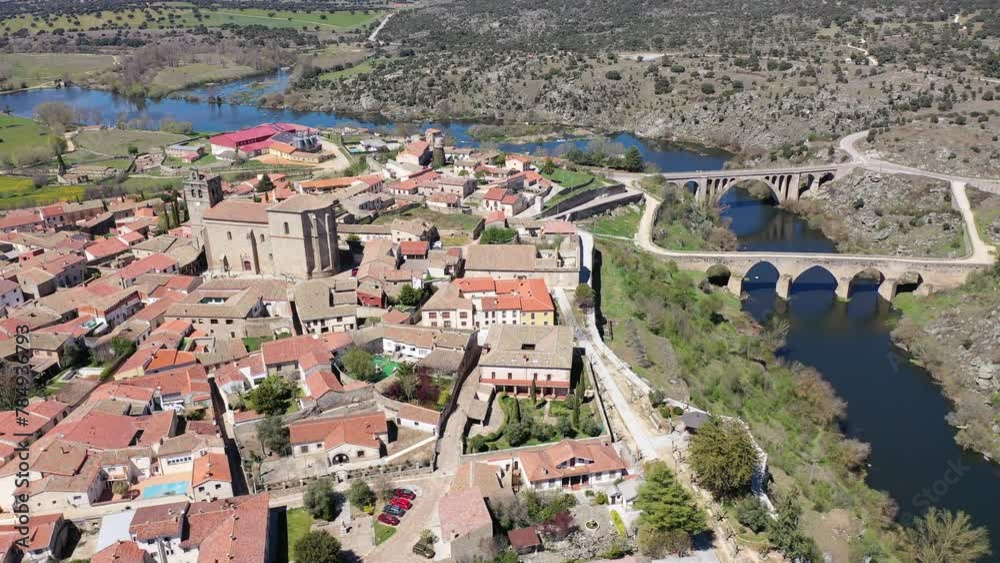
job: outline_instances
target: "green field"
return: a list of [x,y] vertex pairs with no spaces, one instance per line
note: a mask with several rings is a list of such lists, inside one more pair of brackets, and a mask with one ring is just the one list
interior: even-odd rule
[[396,219],[421,219],[432,223],[440,230],[459,230],[471,233],[482,220],[480,216],[468,214],[449,214],[436,212],[422,207],[417,207],[401,213],[392,213],[379,216],[373,223],[380,224],[390,223]]
[[380,18],[385,13],[381,11],[317,11],[313,12],[289,10],[229,9],[201,10],[196,14],[194,9],[189,7],[171,7],[158,3],[149,11],[134,9],[113,11],[108,10],[95,14],[53,16],[46,20],[30,15],[21,15],[5,19],[0,24],[0,31],[11,33],[24,29],[34,32],[61,29],[71,33],[92,28],[116,29],[145,27],[151,29],[187,28],[202,25],[209,27],[220,27],[225,24],[248,25],[263,25],[268,27],[310,29],[318,27],[332,31],[344,31],[368,24]]
[[134,146],[140,153],[149,152],[160,147],[184,141],[188,136],[156,131],[121,129],[105,129],[103,130],[83,130],[74,139],[77,148],[100,155],[113,156],[124,156],[129,154],[129,147]]
[[74,201],[84,196],[85,186],[57,186],[53,185],[36,189],[30,188],[23,193],[0,196],[0,210],[23,208],[46,205],[60,201]]
[[11,159],[17,161],[18,157],[27,155],[35,152],[48,151],[50,139],[50,135],[45,127],[29,119],[7,115],[0,115],[0,160],[7,162]]
[[0,66],[8,70],[6,81],[9,87],[18,88],[23,84],[30,87],[48,83],[58,79],[68,79],[72,81],[80,81],[86,77],[114,68],[114,57],[110,55],[58,53],[0,53]]
[[294,546],[297,541],[310,531],[313,521],[312,516],[303,508],[287,509],[286,516],[287,550],[287,561],[294,561]]
[[642,213],[639,209],[629,207],[626,212],[616,215],[610,215],[600,216],[582,223],[584,227],[596,235],[602,235],[631,238],[636,233]]
[[370,72],[372,69],[372,64],[367,60],[353,66],[342,70],[326,72],[319,76],[319,80],[331,80],[353,76]]
[[198,62],[174,67],[168,67],[161,70],[153,77],[149,87],[149,95],[154,97],[161,96],[189,87],[210,82],[218,82],[243,78],[258,73],[255,69],[247,66],[232,64],[217,64],[205,62]]

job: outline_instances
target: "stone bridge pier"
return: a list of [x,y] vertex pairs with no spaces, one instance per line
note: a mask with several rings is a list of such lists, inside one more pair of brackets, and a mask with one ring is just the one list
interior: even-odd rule
[[883,300],[891,302],[900,290],[911,291],[918,295],[928,294],[937,289],[956,287],[964,283],[969,274],[986,266],[981,264],[897,258],[857,257],[842,255],[803,255],[797,254],[760,256],[755,253],[715,253],[715,257],[671,257],[681,268],[703,271],[712,279],[721,282],[724,278],[726,287],[733,295],[740,296],[747,281],[747,275],[755,266],[765,263],[772,265],[778,274],[775,286],[776,295],[785,301],[789,299],[794,284],[808,271],[818,269],[826,271],[835,281],[835,294],[839,301],[847,301],[855,284],[864,279],[878,284],[878,294]]

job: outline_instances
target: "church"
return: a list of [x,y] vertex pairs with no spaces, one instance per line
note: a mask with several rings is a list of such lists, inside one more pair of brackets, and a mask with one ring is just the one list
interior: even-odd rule
[[333,276],[338,270],[337,230],[335,216],[336,199],[301,193],[279,203],[261,203],[243,200],[224,200],[220,177],[208,175],[193,169],[184,183],[184,197],[187,205],[192,235],[196,245],[204,248],[209,271],[218,273],[290,277],[303,280]]

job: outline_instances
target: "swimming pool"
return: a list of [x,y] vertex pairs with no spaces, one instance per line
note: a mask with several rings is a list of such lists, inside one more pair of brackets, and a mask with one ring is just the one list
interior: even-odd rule
[[189,481],[179,481],[177,482],[164,483],[149,485],[143,489],[142,498],[146,499],[177,495],[185,495],[189,489]]

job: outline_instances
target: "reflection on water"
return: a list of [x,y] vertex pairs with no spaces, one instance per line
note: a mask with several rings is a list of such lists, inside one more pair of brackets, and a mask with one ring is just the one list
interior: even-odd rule
[[[1000,467],[958,447],[954,441],[954,430],[945,420],[951,406],[927,372],[909,361],[907,354],[892,343],[890,335],[894,312],[878,295],[876,282],[860,279],[853,284],[850,302],[839,302],[835,297],[836,280],[827,271],[815,268],[806,272],[793,284],[789,302],[777,298],[774,289],[779,273],[770,264],[762,263],[749,270],[744,286],[747,296],[743,309],[762,322],[773,314],[789,321],[790,329],[782,357],[818,369],[848,404],[844,433],[872,445],[868,481],[873,488],[886,491],[899,503],[901,518],[908,519],[932,506],[968,512],[975,524],[987,527],[996,546],[1000,542]],[[752,199],[745,192],[734,190],[724,196],[724,203],[732,202],[722,214],[731,221],[743,250],[834,252],[833,244],[795,215]]]

